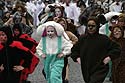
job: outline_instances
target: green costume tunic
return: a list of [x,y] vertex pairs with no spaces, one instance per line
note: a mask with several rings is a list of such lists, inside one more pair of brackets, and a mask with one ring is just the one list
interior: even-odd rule
[[57,54],[61,53],[62,41],[61,37],[58,37],[58,43],[57,41],[58,45],[58,50],[56,54],[47,54],[46,49],[46,37],[43,37],[42,41],[43,40],[42,44],[43,42],[43,51],[45,55],[46,53],[46,58],[44,60],[44,69],[46,76],[47,83],[62,83],[62,70],[64,66],[64,58],[62,57],[63,58],[59,58],[58,59]]
[[[109,29],[109,25],[110,24],[106,23],[106,27],[105,32],[106,30],[106,35],[109,37],[111,33]],[[107,76],[107,77],[111,77],[111,71],[112,65],[112,61],[110,61],[109,64],[109,72]]]

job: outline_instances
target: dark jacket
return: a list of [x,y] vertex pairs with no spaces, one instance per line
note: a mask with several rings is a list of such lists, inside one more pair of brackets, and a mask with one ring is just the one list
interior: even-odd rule
[[111,59],[115,59],[115,58],[119,57],[120,52],[121,50],[120,51],[120,46],[114,42],[110,40],[107,36],[96,33],[97,34],[90,35],[88,34],[80,37],[79,41],[75,44],[71,50],[72,51],[71,56],[71,57],[76,63],[76,60],[79,56],[81,60],[81,66],[83,77],[86,83],[103,83],[104,80],[108,72],[108,64],[104,65],[103,60],[105,58],[108,56],[110,56]]
[[[27,34],[25,33],[23,33],[23,29],[19,24],[15,24],[12,29],[14,38],[15,41],[19,41],[22,42],[23,45],[28,48],[34,53],[36,52],[36,47],[38,44],[36,41]],[[19,30],[19,34],[17,35],[15,35],[14,30],[17,29]]]
[[28,48],[34,53],[36,52],[36,47],[38,44],[36,41],[27,34],[22,34],[16,39],[14,40],[22,42],[23,45]]
[[[7,36],[7,42],[3,43],[0,43],[0,67],[3,63],[4,69],[1,73],[0,71],[0,83],[9,83],[7,82],[16,83],[20,83],[25,80],[27,79],[28,74],[32,73],[34,70],[39,61],[39,58],[34,55],[35,54],[28,49],[28,48],[23,46],[21,42],[17,41],[14,41],[13,39],[12,32],[10,28],[11,27],[4,26],[0,28],[0,31],[3,31]],[[17,72],[16,73],[13,69],[14,66],[18,66],[20,65],[24,67],[25,68],[21,71]]]
[[[0,79],[1,77],[4,82],[3,83],[6,81],[15,83],[19,83],[21,74],[21,71],[17,72],[13,71],[13,67],[17,65],[21,65],[26,69],[28,69],[30,66],[31,61],[32,63],[32,57],[30,52],[29,49],[28,49],[21,45],[21,43],[19,42],[13,41],[15,42],[12,42],[11,44],[4,46],[3,45],[1,49],[0,50],[0,60],[1,58],[0,63],[1,61],[0,66],[2,63],[4,67],[4,71],[2,72],[1,73],[2,78],[1,76]],[[23,61],[21,64],[22,59]]]
[[112,65],[113,63],[112,68],[112,82],[115,83],[125,83],[125,78],[124,80],[125,76],[125,40],[123,37],[122,42],[121,49],[121,53],[120,57],[112,61]]

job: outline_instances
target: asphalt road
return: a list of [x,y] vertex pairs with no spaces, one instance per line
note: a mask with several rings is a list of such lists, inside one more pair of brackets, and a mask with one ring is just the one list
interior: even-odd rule
[[[73,62],[71,58],[69,58],[69,83],[85,83],[82,77],[80,65],[77,63]],[[43,65],[42,59],[40,59],[41,61],[40,62],[33,73],[30,75],[29,76],[28,80],[32,81],[30,82],[33,83],[46,83],[46,79],[45,81],[44,77],[42,73]],[[108,80],[108,79],[107,77],[104,83],[113,83],[109,81]]]

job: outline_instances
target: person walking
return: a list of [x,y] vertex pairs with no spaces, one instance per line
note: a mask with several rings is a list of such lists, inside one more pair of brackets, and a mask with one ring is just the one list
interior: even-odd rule
[[101,34],[99,34],[99,29],[100,25],[98,21],[98,18],[94,17],[89,17],[91,18],[88,18],[86,31],[84,36],[83,34],[79,39],[77,43],[72,47],[71,52],[71,58],[76,62],[80,63],[81,65],[82,73],[85,83],[103,83],[104,80],[107,75],[109,68],[108,62],[111,60],[115,59],[115,58],[119,57],[119,56],[121,52],[120,46],[116,43],[111,40],[106,36]]
[[[53,21],[49,21],[39,27],[38,28],[38,33],[41,33],[42,35],[41,39],[37,47],[36,46],[37,51],[36,49],[38,55],[44,59],[43,63],[44,65],[44,69],[45,75],[47,82],[48,83],[62,83],[63,79],[62,81],[62,72],[64,65],[64,57],[65,57],[71,53],[71,49],[73,45],[72,46],[71,40],[70,42],[68,38],[67,40],[68,35],[67,37],[66,33],[64,37],[64,30],[62,26],[60,24]],[[41,29],[42,27],[42,31]]]
[[[67,27],[67,22],[65,21],[68,21],[64,18],[59,18],[57,21],[57,23],[61,24],[63,27],[65,31],[72,43],[74,45],[78,40],[77,36],[75,36],[72,32],[67,30],[68,26]],[[68,59],[70,55],[67,55],[67,57],[64,57],[64,66],[62,74],[63,82],[64,83],[69,83],[69,66]]]
[[124,58],[125,52],[125,38],[123,37],[124,35],[124,27],[120,25],[121,26],[117,25],[115,26],[110,28],[111,32],[110,39],[111,37],[111,41],[112,40],[120,45],[121,49],[121,53],[120,57],[119,57],[116,59],[112,61],[112,65],[113,63],[112,68],[112,82],[115,83],[125,83],[125,78],[124,80],[125,76],[125,69],[124,71],[125,65],[125,56]]
[[[13,38],[11,28],[7,26],[2,26],[4,27],[0,27],[0,83],[9,83],[7,82],[16,83],[25,83],[27,79],[26,79],[28,72],[29,74],[29,69],[31,65],[32,59],[32,58],[34,55],[29,49],[23,46],[21,42],[17,41],[14,41]],[[24,74],[23,71],[26,71]]]

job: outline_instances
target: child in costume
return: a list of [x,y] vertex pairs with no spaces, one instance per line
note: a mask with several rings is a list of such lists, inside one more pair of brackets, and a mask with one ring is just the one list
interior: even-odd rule
[[64,57],[69,54],[71,53],[71,49],[73,45],[71,42],[70,40],[69,42],[68,36],[63,32],[65,32],[63,27],[59,24],[53,21],[49,21],[40,26],[41,28],[42,26],[42,29],[40,28],[37,29],[39,34],[41,31],[42,35],[41,39],[37,47],[35,48],[38,50],[36,50],[39,56],[43,56],[42,57],[44,60],[44,69],[46,76],[47,83],[62,83],[62,70],[64,66]]

